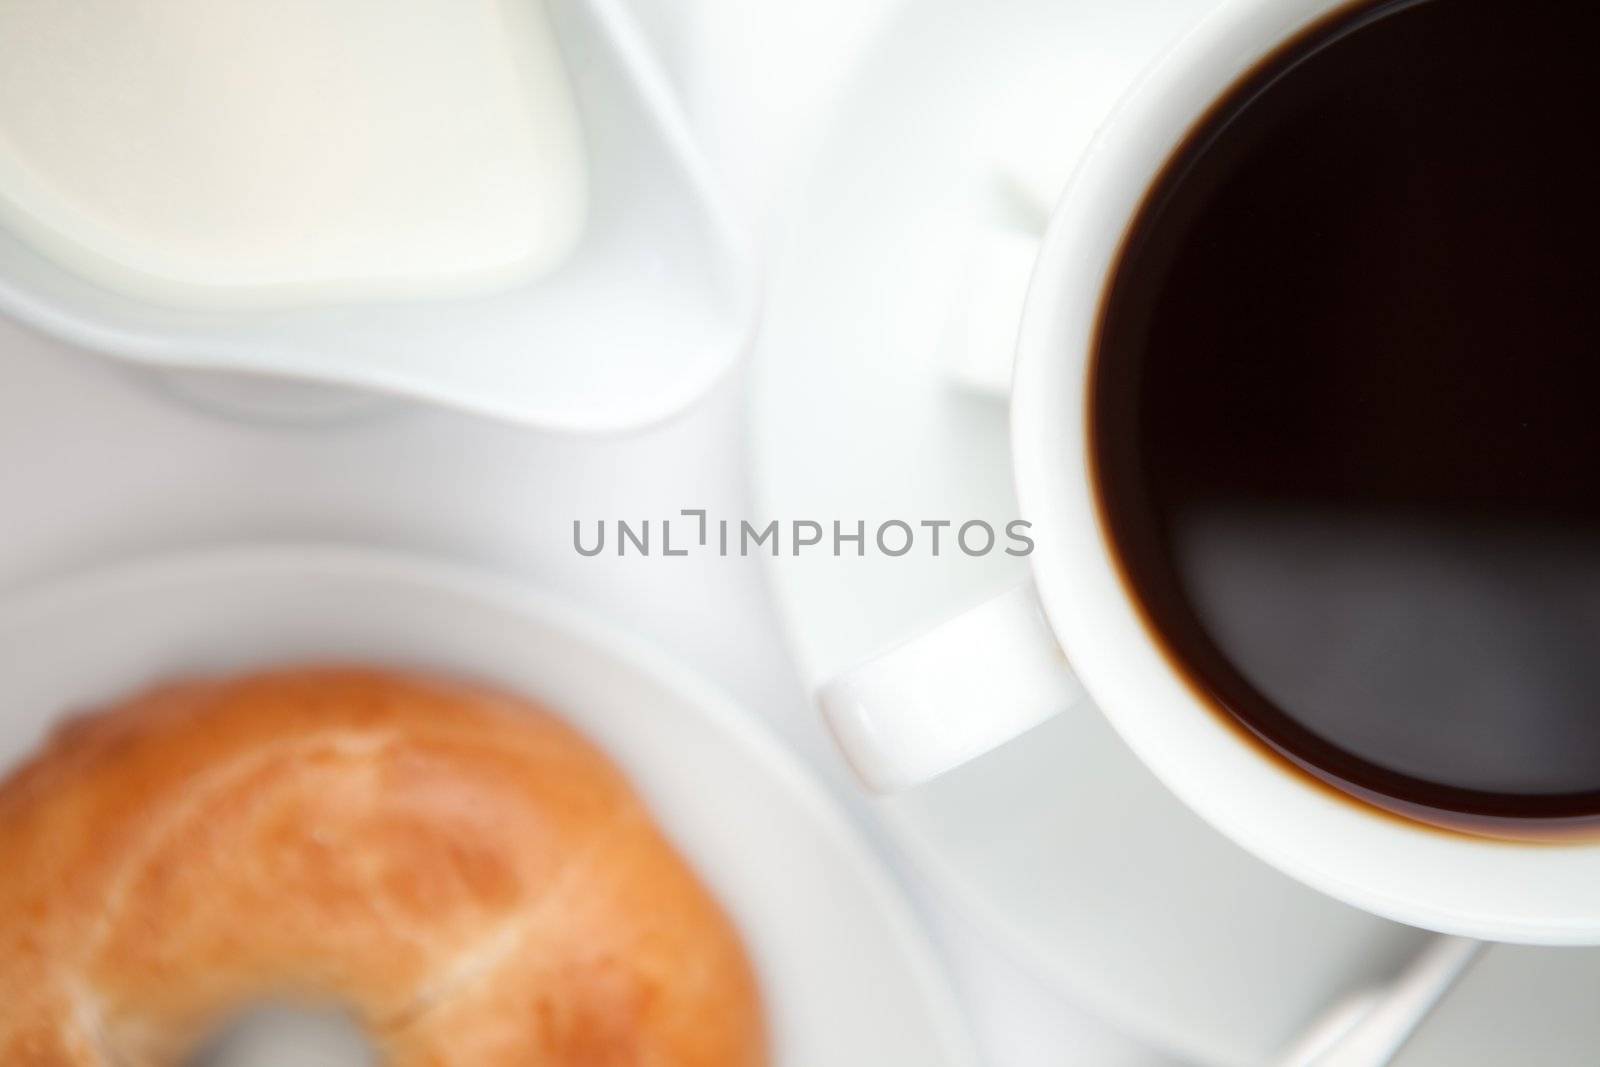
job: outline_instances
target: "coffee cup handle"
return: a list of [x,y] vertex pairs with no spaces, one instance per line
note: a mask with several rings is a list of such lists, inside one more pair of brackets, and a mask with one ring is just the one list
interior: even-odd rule
[[1031,581],[988,601],[835,677],[818,691],[824,718],[848,762],[865,785],[876,792],[889,793],[910,788],[967,762],[1087,699],[1050,629]]

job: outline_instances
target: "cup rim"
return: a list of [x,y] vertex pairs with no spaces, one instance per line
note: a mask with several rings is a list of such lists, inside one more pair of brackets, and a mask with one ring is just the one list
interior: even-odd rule
[[1129,222],[1173,150],[1209,107],[1257,62],[1304,28],[1357,0],[1224,0],[1164,53],[1134,85],[1096,136],[1053,213],[1033,275],[1020,326],[1012,403],[1013,466],[1021,515],[1031,523],[1035,544],[1031,564],[1045,612],[1074,669],[1108,720],[1150,770],[1184,803],[1227,837],[1292,877],[1356,907],[1412,925],[1475,937],[1543,944],[1600,944],[1600,842],[1535,843],[1494,840],[1410,822],[1320,785],[1271,756],[1200,699],[1156,643],[1134,602],[1103,534],[1089,464],[1085,402],[1090,358],[1103,294]]

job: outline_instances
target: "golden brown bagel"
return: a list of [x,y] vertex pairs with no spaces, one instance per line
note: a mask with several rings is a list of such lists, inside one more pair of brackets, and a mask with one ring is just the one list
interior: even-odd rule
[[730,921],[664,839],[616,767],[571,728],[523,700],[456,682],[370,670],[321,667],[164,685],[109,710],[70,722],[0,787],[0,1064],[34,1067],[153,1067],[178,1064],[217,1027],[258,1001],[284,998],[343,1005],[393,1067],[751,1067],[765,1062],[763,1023],[752,973]]

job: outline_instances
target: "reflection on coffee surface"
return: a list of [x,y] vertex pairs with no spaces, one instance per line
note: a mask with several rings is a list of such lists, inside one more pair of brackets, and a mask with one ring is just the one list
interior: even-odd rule
[[1125,575],[1151,626],[1190,681],[1259,738],[1304,769],[1376,803],[1443,824],[1504,834],[1600,815],[1600,157],[1600,90],[1592,75],[1600,7],[1563,0],[1410,0],[1348,7],[1277,51],[1211,110],[1158,178],[1128,235],[1105,302],[1093,373],[1090,440],[1103,519]]

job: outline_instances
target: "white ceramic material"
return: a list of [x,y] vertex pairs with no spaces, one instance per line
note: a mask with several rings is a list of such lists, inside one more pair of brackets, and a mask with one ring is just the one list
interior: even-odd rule
[[927,944],[886,874],[818,784],[748,714],[661,656],[500,576],[354,548],[264,547],[212,550],[125,565],[16,593],[0,604],[0,763],[9,764],[30,750],[66,712],[103,702],[165,675],[312,659],[389,663],[457,672],[542,698],[608,750],[628,772],[669,834],[729,909],[747,939],[766,998],[778,1065],[961,1067],[973,1063],[959,1014]]
[[[952,305],[951,289],[968,266],[973,227],[1028,223],[992,201],[995,184],[1029,151],[1060,178],[1126,82],[1208,0],[919,0],[902,6],[838,94],[847,104],[832,120],[772,274],[752,375],[751,428],[758,515],[787,520],[985,519],[998,528],[1014,517],[1005,406],[952,384],[945,328],[927,309]],[[1228,842],[1175,800],[1127,750],[1101,715],[1058,716],[1022,738],[919,789],[871,801],[891,839],[944,901],[1056,991],[1188,1062],[1239,1067],[1271,1063],[1329,1004],[1393,976],[1427,938],[1306,889]],[[815,684],[891,643],[1023,580],[1024,561],[996,553],[981,557],[913,553],[895,559],[804,553],[765,560],[792,648],[807,680]],[[1130,1041],[1125,1063],[1144,1063]]]
[[[1031,587],[1024,585],[982,604],[932,630],[833,679],[821,692],[822,706],[838,744],[860,778],[874,790],[890,793],[915,786],[988,752],[1086,698],[1062,655]],[[983,670],[966,669],[969,664],[983,664]]]
[[[1600,843],[1515,844],[1430,829],[1337,797],[1269,758],[1202,704],[1152,640],[1116,571],[1097,521],[1083,417],[1088,360],[1100,297],[1127,223],[1168,155],[1214,99],[1275,45],[1341,4],[1336,0],[1223,0],[1142,77],[1098,134],[1051,220],[1029,294],[1020,332],[1012,402],[1013,459],[1021,512],[1032,524],[1037,547],[1030,562],[1041,602],[1072,668],[1114,727],[1158,778],[1207,821],[1260,857],[1316,888],[1363,909],[1414,925],[1479,938],[1552,944],[1600,944]],[[857,765],[891,760],[894,751],[921,752],[886,733],[888,723],[908,721],[902,711],[888,717],[849,699],[847,688],[829,705],[847,742],[871,738],[874,752],[854,754]],[[924,705],[945,734],[970,721],[973,736],[993,740],[983,709],[949,703]],[[1010,673],[1011,662],[945,656],[940,662],[950,678]],[[1038,719],[1060,703],[1055,692],[1035,686],[1013,720]],[[877,672],[915,663],[915,648],[893,653]],[[956,690],[922,681],[922,689]]]
[[[747,342],[757,298],[752,260],[693,141],[669,86],[619,0],[547,0],[584,124],[591,183],[588,227],[575,253],[550,275],[503,290],[465,298],[341,304],[258,311],[211,311],[164,307],[100,288],[61,268],[8,231],[0,230],[0,311],[73,343],[141,365],[226,373],[239,379],[223,397],[228,408],[247,402],[251,382],[278,377],[418,398],[545,428],[586,431],[632,429],[685,407],[735,361]],[[275,412],[282,398],[274,394],[265,405]]]

